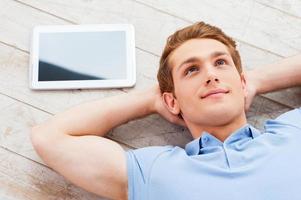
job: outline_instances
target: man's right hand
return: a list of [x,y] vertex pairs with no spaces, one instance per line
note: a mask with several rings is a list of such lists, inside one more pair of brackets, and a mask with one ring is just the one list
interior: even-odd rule
[[186,127],[187,127],[185,121],[179,116],[172,113],[167,109],[167,105],[164,103],[162,95],[158,83],[151,88],[151,91],[155,97],[154,107],[155,111],[167,120],[172,123]]

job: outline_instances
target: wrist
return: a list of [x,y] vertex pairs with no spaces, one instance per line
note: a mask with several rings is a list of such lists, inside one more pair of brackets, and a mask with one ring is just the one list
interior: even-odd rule
[[262,89],[261,86],[262,86],[261,82],[261,78],[259,74],[254,70],[249,70],[251,71],[248,71],[247,75],[247,79],[249,83],[252,87],[252,89],[255,93],[255,95],[261,94],[262,93]]
[[136,98],[140,99],[141,103],[142,101],[143,107],[142,111],[144,114],[144,116],[148,116],[147,115],[156,113],[156,97],[152,88],[142,91],[136,92]]
[[154,85],[154,86],[150,88],[147,92],[149,101],[148,107],[151,114],[158,113],[159,105],[158,105],[161,101],[161,93],[160,89],[158,85]]

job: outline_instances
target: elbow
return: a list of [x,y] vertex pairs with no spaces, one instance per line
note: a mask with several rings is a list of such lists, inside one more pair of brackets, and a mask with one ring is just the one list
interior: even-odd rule
[[42,125],[32,126],[30,134],[30,138],[33,148],[37,154],[41,159],[47,166],[51,167],[54,162],[57,149],[58,149],[58,144],[60,144],[61,138],[61,134],[56,133],[56,129],[52,126],[48,124],[40,124]]
[[39,125],[38,125],[31,128],[30,137],[32,145],[36,152],[37,152],[40,156],[44,146],[45,149],[46,145],[45,142],[47,142],[46,140],[46,136],[45,136],[43,128]]
[[51,132],[53,132],[51,128],[44,124],[40,124],[42,125],[37,125],[31,128],[30,138],[32,145],[34,149],[43,160],[43,156],[48,150],[51,146],[50,142],[51,143],[53,139]]
[[52,151],[62,138],[63,134],[57,130],[57,129],[54,125],[44,123],[39,125],[34,126],[31,128],[30,137],[31,142],[34,149],[41,158],[45,161],[45,160],[49,155]]

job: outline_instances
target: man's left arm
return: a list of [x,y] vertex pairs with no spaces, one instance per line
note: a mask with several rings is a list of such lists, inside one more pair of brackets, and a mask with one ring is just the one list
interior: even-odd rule
[[279,90],[297,86],[300,85],[301,87],[301,54],[295,56],[289,57],[281,60],[276,63],[260,66],[252,70],[250,70],[245,73],[247,81],[249,96],[253,96],[248,98],[246,104],[246,110],[250,107],[252,99],[255,95],[262,94]]
[[256,94],[261,94],[271,92],[278,90],[292,87],[296,86],[301,85],[301,54],[283,59],[276,63],[262,66],[249,71],[248,72],[248,78],[255,81],[251,81],[256,84]]

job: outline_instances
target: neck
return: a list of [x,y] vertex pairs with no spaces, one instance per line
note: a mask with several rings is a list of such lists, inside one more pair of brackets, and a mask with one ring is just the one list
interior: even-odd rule
[[246,117],[244,111],[242,115],[227,123],[219,125],[206,125],[200,124],[202,125],[196,124],[189,124],[188,122],[188,127],[191,133],[193,138],[195,139],[201,136],[203,133],[205,131],[211,134],[221,141],[224,142],[229,135],[243,126],[247,123]]

